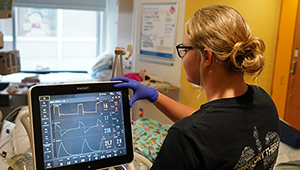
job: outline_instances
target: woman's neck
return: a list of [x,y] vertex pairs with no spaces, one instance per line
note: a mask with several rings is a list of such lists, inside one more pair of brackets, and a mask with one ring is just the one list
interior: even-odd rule
[[208,75],[203,85],[204,88],[207,96],[207,100],[210,101],[218,99],[229,98],[240,96],[246,93],[248,89],[248,87],[244,80],[243,74],[232,73],[228,73],[224,70],[220,72],[214,70],[209,74],[215,74],[213,75]]

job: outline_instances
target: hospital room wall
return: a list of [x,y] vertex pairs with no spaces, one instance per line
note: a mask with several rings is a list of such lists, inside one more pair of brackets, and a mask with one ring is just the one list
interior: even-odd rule
[[[133,20],[133,0],[118,0],[119,11],[118,16],[118,31],[117,35],[118,35],[117,47],[121,47],[126,49],[128,44],[133,44],[132,36]],[[131,68],[132,58],[132,57],[127,60],[123,60],[123,65],[127,68]],[[124,72],[126,73],[128,72],[127,70],[129,69],[125,69]],[[121,72],[119,71],[118,71],[117,74]]]
[[[200,0],[186,0],[185,3],[184,22],[188,20],[193,14],[197,9],[210,5],[217,4],[223,4],[231,6],[235,8],[245,17],[249,24],[251,28],[254,35],[262,38],[266,44],[266,53],[265,51],[266,64],[265,68],[263,72],[256,81],[252,82],[252,78],[247,78],[247,82],[252,84],[256,84],[261,86],[270,94],[272,93],[272,89],[273,71],[275,66],[274,64],[276,52],[276,48],[278,35],[278,27],[280,18],[281,6],[283,2],[287,3],[287,1],[283,0],[242,0],[244,1],[238,0]],[[181,66],[181,74],[180,78],[181,90],[181,97],[179,101],[193,108],[198,109],[200,105],[206,101],[205,91],[198,99],[197,96],[201,93],[201,89],[187,82],[185,76],[185,71]],[[133,34],[130,30],[124,30],[124,24],[119,24],[118,42],[118,46],[125,47],[126,43],[133,42],[132,38]],[[137,0],[120,0],[120,17],[126,17],[127,22],[132,22],[133,20],[129,14],[132,9],[132,3]],[[127,5],[122,2],[126,3],[130,2],[126,8],[122,8]]]
[[[185,22],[189,19],[197,9],[210,5],[218,4],[222,4],[234,7],[236,9],[243,15],[249,24],[253,35],[257,36],[263,39],[266,45],[266,50],[264,54],[266,61],[264,70],[257,80],[253,82],[253,77],[246,77],[247,83],[254,84],[258,85],[265,89],[271,95],[273,74],[275,57],[276,53],[276,49],[278,34],[278,28],[280,15],[281,5],[281,0],[226,0],[227,1],[221,0],[186,0],[185,17]],[[181,80],[182,88],[182,103],[194,108],[198,109],[200,105],[206,102],[206,98],[204,90],[198,99],[197,97],[202,91],[202,90],[186,81],[184,68],[182,68]]]
[[124,47],[126,48],[128,43],[131,43],[132,45],[132,29],[133,9],[133,0],[118,0],[119,10],[118,31],[118,41],[117,43],[118,47]]

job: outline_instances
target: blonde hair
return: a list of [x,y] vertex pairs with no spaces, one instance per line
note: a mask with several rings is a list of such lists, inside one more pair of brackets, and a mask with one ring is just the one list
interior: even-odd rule
[[194,13],[194,15],[186,22],[186,33],[189,39],[193,42],[195,50],[201,54],[203,50],[203,47],[210,49],[214,56],[226,66],[228,71],[243,73],[254,74],[258,75],[262,72],[264,65],[264,60],[263,53],[265,50],[265,44],[259,37],[252,36],[250,28],[248,24],[239,12],[232,8],[224,5],[215,5],[200,9]]

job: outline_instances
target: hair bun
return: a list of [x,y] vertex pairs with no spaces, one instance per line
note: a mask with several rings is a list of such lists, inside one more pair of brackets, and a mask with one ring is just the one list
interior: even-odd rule
[[[260,38],[252,36],[250,27],[246,21],[240,13],[231,7],[223,5],[213,5],[197,10],[191,18],[187,22],[185,26],[187,35],[193,44],[209,48],[216,58],[226,67],[228,71],[233,72],[254,74],[257,73],[257,77],[262,72],[264,63],[263,53],[265,49],[265,46],[263,42]],[[202,53],[202,50],[196,48],[198,53]]]
[[265,50],[265,45],[264,43],[260,38],[256,37],[249,37],[247,41],[243,42],[237,42],[234,46],[231,52],[230,59],[234,66],[235,66],[235,70],[242,72],[253,74],[257,74],[261,73],[262,70],[264,65],[264,60],[263,53]]

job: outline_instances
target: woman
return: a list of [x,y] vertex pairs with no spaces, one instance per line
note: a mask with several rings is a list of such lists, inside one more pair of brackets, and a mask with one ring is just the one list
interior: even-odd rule
[[170,99],[153,88],[144,86],[133,80],[122,78],[116,78],[111,80],[121,80],[125,82],[116,85],[116,87],[127,87],[133,89],[134,94],[130,101],[130,106],[138,99],[147,99],[176,123],[169,129],[168,134],[154,163],[152,169],[198,169],[273,169],[278,154],[280,127],[276,108],[271,98],[262,88],[246,84],[244,80],[244,74],[259,75],[263,69],[264,63],[263,53],[265,49],[265,45],[261,39],[252,35],[249,26],[241,15],[233,8],[222,5],[214,5],[199,10],[186,22],[186,34],[182,43],[176,46],[179,56],[182,60],[183,66],[186,72],[186,79],[190,82],[202,86],[205,90],[208,102],[202,105],[198,111]]

